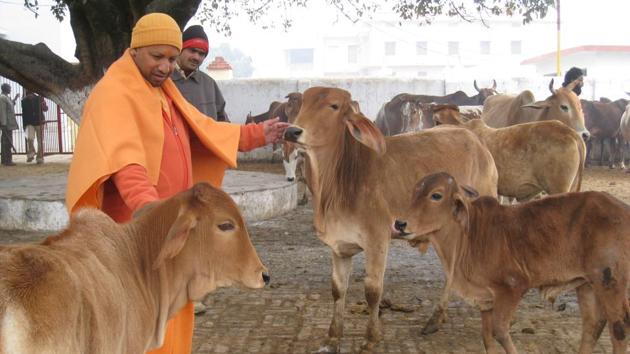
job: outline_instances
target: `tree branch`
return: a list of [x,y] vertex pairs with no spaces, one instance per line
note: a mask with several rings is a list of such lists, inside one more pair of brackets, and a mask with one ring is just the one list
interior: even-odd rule
[[0,75],[4,76],[44,95],[48,95],[61,92],[66,88],[80,88],[90,83],[89,79],[81,75],[81,66],[69,63],[51,51],[45,44],[41,43],[34,45],[25,44],[4,39],[0,39],[0,45],[3,49],[0,53]]
[[189,20],[196,12],[202,0],[153,0],[146,7],[145,13],[158,12],[166,13],[173,17],[182,29]]

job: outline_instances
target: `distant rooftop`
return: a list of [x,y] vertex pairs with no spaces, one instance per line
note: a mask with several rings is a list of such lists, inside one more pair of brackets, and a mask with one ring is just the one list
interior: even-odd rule
[[221,56],[217,56],[213,61],[213,62],[208,65],[207,70],[211,71],[228,70],[232,70],[232,68],[228,62]]
[[[630,53],[630,46],[616,45],[583,45],[585,46],[580,46],[561,50],[561,56],[565,57],[570,55],[586,53]],[[541,61],[554,60],[556,56],[556,51],[549,53],[530,58],[525,60],[521,62],[521,65],[535,64],[541,62]]]

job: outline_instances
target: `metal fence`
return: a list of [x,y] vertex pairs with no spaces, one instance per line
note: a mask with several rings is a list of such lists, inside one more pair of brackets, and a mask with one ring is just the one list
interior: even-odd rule
[[[48,98],[44,98],[49,109],[44,114],[45,119],[42,132],[43,136],[43,146],[45,155],[56,154],[73,154],[75,142],[78,131],[78,125],[69,117],[64,113],[58,105]],[[14,106],[16,114],[16,119],[20,128],[13,131],[13,143],[17,154],[26,154],[26,133],[23,126],[21,100],[24,96],[25,90],[21,85],[3,77],[0,77],[0,84],[7,83],[11,86],[11,99],[17,93],[21,94]]]

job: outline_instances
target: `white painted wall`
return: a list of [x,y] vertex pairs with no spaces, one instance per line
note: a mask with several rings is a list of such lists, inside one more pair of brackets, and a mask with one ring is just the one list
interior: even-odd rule
[[[405,92],[417,94],[442,95],[460,90],[470,95],[476,94],[472,80],[458,81],[423,79],[370,78],[356,79],[334,79],[321,78],[317,79],[278,79],[274,80],[246,79],[226,80],[218,83],[227,103],[226,109],[232,121],[236,123],[243,123],[247,113],[258,114],[266,111],[272,101],[286,101],[285,97],[288,93],[296,91],[302,92],[309,87],[318,86],[338,87],[349,91],[354,99],[358,101],[362,110],[366,116],[374,120],[381,106],[397,94]],[[587,79],[580,98],[592,100],[598,100],[602,95],[612,99],[627,98],[626,91],[630,91],[630,79],[617,79],[601,80]],[[526,89],[532,90],[537,100],[542,100],[550,95],[548,88],[550,78],[514,78],[512,79],[497,79],[497,89],[502,93],[517,94]],[[493,83],[491,79],[477,79],[478,87],[490,87]],[[555,78],[555,89],[562,84],[562,78]]]

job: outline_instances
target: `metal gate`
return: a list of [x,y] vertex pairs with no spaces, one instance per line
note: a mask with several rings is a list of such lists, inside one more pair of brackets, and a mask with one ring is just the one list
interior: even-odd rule
[[[44,114],[45,119],[42,132],[43,138],[43,150],[45,155],[58,154],[72,154],[78,130],[78,125],[62,111],[60,107],[50,99],[45,98],[48,109]],[[7,83],[11,86],[11,99],[18,92],[20,96],[15,103],[16,120],[18,121],[19,129],[13,131],[13,143],[17,154],[26,154],[26,133],[23,128],[22,115],[21,100],[24,96],[24,89],[18,84],[3,77],[0,77],[0,84]]]

